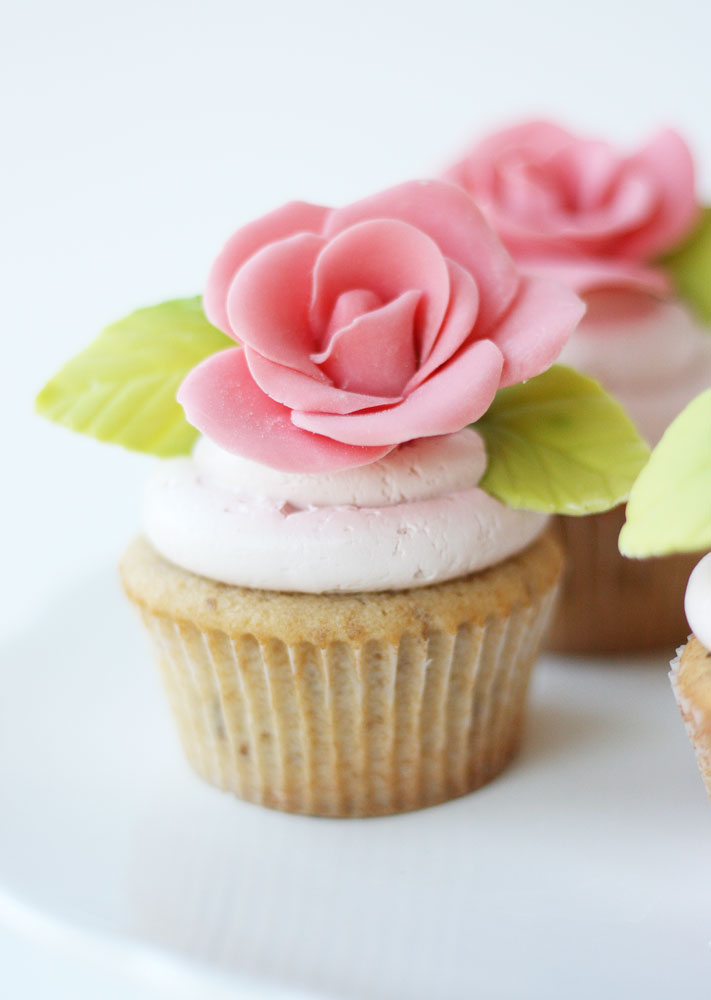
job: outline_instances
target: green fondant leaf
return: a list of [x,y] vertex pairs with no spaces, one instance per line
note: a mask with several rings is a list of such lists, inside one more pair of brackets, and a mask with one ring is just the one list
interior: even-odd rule
[[711,323],[711,206],[704,209],[700,223],[689,238],[679,247],[660,261],[661,265],[671,274],[679,294],[683,298],[692,306],[702,320]]
[[474,425],[485,440],[488,457],[487,469],[480,486],[508,506],[549,513],[580,515],[607,510],[623,502],[649,455],[649,450],[618,403],[593,380],[563,366],[556,366],[525,383],[500,390],[488,412]]
[[127,448],[160,456],[188,454],[198,433],[187,421],[175,398],[178,387],[187,373],[204,358],[235,343],[206,320],[199,297],[169,301],[139,310],[105,329],[90,346],[71,360],[47,383],[36,399],[36,411],[51,420],[104,441],[122,445]]
[[620,550],[624,555],[638,557],[664,555],[674,552],[711,549],[711,388],[692,401],[667,429],[632,489],[626,513],[626,522],[620,534]]

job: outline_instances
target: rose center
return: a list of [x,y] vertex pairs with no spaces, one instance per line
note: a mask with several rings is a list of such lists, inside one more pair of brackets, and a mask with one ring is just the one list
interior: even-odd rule
[[383,303],[380,297],[374,292],[367,289],[352,289],[340,294],[336,302],[327,327],[325,341],[329,342],[334,333],[352,323],[356,318],[381,307]]
[[355,289],[342,293],[334,305],[324,337],[324,346],[320,352],[311,354],[310,358],[335,385],[344,390],[395,401],[417,368],[414,337],[415,317],[422,293],[416,290],[408,290],[387,302],[371,290]]
[[495,196],[500,205],[509,213],[523,222],[536,225],[545,225],[551,216],[570,209],[568,194],[562,190],[551,173],[549,164],[544,162],[527,162],[520,158],[510,157],[501,164],[495,179]]

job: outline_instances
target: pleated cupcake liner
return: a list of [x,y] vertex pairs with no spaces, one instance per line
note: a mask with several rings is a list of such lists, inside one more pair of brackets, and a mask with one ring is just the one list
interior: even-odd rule
[[151,636],[184,751],[196,772],[206,781],[247,801],[296,813],[337,817],[384,815],[429,806],[472,791],[499,774],[514,754],[520,742],[530,672],[553,606],[555,586],[501,617],[490,616],[484,624],[461,623],[454,633],[435,630],[424,636],[403,634],[396,643],[373,639],[361,644],[333,641],[321,648],[311,642],[285,643],[282,639],[204,629],[141,606],[142,617]]
[[557,527],[565,552],[565,567],[559,600],[545,644],[545,648],[564,653],[622,653],[667,647],[673,649],[687,630],[683,609],[684,596],[689,575],[699,558],[699,554],[685,554],[642,560],[624,558],[618,551],[618,535],[624,523],[625,509],[623,505],[602,514],[583,517],[562,517],[557,519]]
[[711,799],[711,654],[693,634],[686,645],[679,648],[676,657],[671,661],[670,680],[686,731],[695,753],[697,763],[708,795]]

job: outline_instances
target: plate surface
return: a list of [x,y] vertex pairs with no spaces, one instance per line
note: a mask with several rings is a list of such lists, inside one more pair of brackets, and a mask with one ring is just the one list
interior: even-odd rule
[[370,1000],[449,1000],[623,996],[707,998],[711,987],[711,812],[669,688],[663,655],[610,663],[544,658],[536,671],[526,741],[520,757],[499,779],[471,796],[429,810],[386,819],[333,821],[289,816],[241,803],[200,783],[184,763],[139,624],[120,594],[112,570],[62,593],[26,630],[0,646],[3,697],[0,703],[0,922],[26,935],[53,937],[98,962],[133,969],[136,983],[171,984],[171,995],[363,998]]

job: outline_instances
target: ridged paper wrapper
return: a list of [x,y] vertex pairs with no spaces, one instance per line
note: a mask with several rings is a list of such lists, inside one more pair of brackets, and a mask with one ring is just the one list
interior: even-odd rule
[[689,576],[701,555],[697,553],[646,559],[631,559],[621,556],[618,547],[618,539],[625,517],[623,505],[602,514],[580,517],[559,517],[556,525],[565,553],[565,568],[556,609],[545,646],[555,652],[584,654],[621,653],[675,647],[687,630],[683,609],[685,591]]
[[671,663],[670,679],[686,730],[695,752],[697,763],[709,797],[711,799],[711,652],[693,634],[686,645],[678,650],[678,655]]
[[472,791],[499,774],[520,744],[530,674],[552,607],[562,562],[559,544],[549,532],[523,552],[493,568],[443,584],[399,592],[318,595],[274,592],[223,585],[195,576],[163,560],[144,539],[137,539],[125,554],[121,569],[125,591],[138,607],[151,638],[184,751],[195,771],[208,782],[251,802],[291,812],[334,817],[383,815],[429,806]]

